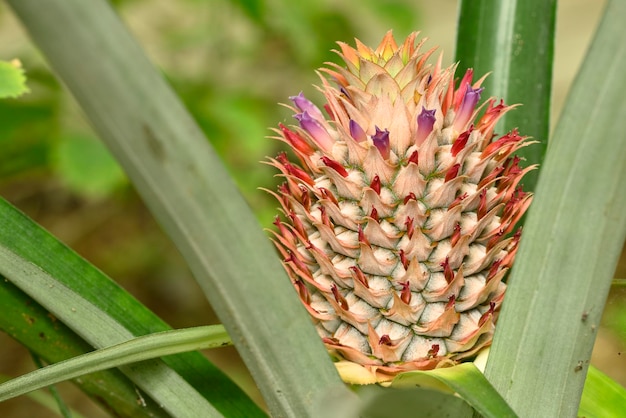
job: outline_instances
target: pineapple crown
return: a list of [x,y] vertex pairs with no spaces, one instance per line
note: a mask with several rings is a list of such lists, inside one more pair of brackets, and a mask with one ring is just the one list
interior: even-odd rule
[[278,139],[288,144],[297,157],[298,163],[291,162],[284,152],[269,161],[286,181],[273,194],[280,203],[286,220],[275,219],[274,241],[291,280],[327,348],[338,358],[368,372],[366,381],[388,380],[402,371],[432,368],[455,363],[472,356],[491,343],[498,311],[506,288],[503,278],[513,262],[522,230],[510,235],[533,199],[519,184],[522,177],[536,166],[522,168],[514,152],[530,143],[515,130],[503,136],[494,135],[494,127],[501,116],[513,108],[491,98],[479,106],[482,78],[473,83],[473,71],[469,69],[455,88],[455,66],[442,68],[441,55],[434,65],[427,62],[434,51],[420,52],[424,40],[416,42],[417,33],[412,34],[399,46],[389,31],[375,50],[356,40],[356,48],[339,43],[345,67],[330,63],[319,71],[326,115],[301,93],[291,98],[297,126],[279,124]]

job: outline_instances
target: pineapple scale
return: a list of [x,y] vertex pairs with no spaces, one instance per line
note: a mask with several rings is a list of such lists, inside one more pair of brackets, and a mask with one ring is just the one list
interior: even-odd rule
[[453,67],[441,69],[441,58],[434,65],[427,62],[433,51],[421,52],[414,33],[399,46],[389,32],[375,50],[357,41],[356,48],[339,43],[345,67],[333,64],[320,70],[326,115],[302,94],[291,98],[298,125],[277,128],[278,138],[288,144],[297,158],[293,162],[284,153],[269,161],[286,181],[273,193],[281,205],[284,219],[277,218],[274,240],[290,278],[327,348],[340,357],[387,376],[414,369],[428,369],[468,359],[490,343],[506,286],[503,279],[513,263],[522,231],[512,232],[533,197],[522,190],[519,180],[533,167],[521,168],[514,152],[529,143],[515,130],[500,137],[492,131],[499,117],[512,108],[492,99],[479,106],[481,79],[473,83],[473,73],[470,69],[456,86]]

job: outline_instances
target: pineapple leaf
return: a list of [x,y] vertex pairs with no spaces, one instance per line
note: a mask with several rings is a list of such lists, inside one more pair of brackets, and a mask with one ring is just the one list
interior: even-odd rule
[[[92,347],[46,310],[7,280],[0,276],[0,305],[3,309],[0,318],[0,328],[30,350],[33,355],[49,364],[64,360],[91,351]],[[105,371],[91,374],[74,381],[84,392],[108,410],[121,417],[163,417],[169,416],[151,398],[145,397],[146,402],[142,404],[137,403],[136,386],[116,368]],[[45,393],[37,391],[27,395],[48,408],[58,409],[56,402]],[[9,380],[2,377],[0,381]]]
[[[536,0],[495,2],[491,0],[463,0],[460,4],[456,51],[456,59],[459,63],[460,75],[468,68],[472,68],[479,76],[490,73],[484,83],[486,97],[500,97],[508,104],[522,103],[521,106],[504,115],[496,127],[497,132],[505,133],[518,126],[523,134],[531,137],[540,143],[519,150],[517,154],[526,159],[528,165],[541,163],[545,155],[550,125],[549,119],[556,9],[556,0]],[[525,190],[534,191],[537,180],[538,170],[529,173],[524,179]]]
[[[71,413],[68,406],[62,398],[57,388],[53,385],[48,388],[50,393],[55,401],[60,414],[65,418],[71,418]],[[31,357],[34,363],[38,369],[42,369],[45,365],[40,357],[34,353],[31,352]]]
[[588,371],[583,392],[580,406],[578,412],[578,416],[590,418],[598,418],[603,417],[608,418],[621,416],[625,404],[626,406],[626,389],[591,365]]
[[414,386],[410,388],[392,388],[366,387],[359,391],[363,400],[359,414],[352,417],[375,418],[385,418],[389,417],[400,418],[458,417],[472,416],[473,411],[466,401],[452,394],[426,388]]
[[486,368],[486,376],[516,411],[523,416],[576,416],[593,345],[614,272],[626,235],[626,189],[623,182],[626,177],[626,144],[623,134],[626,129],[626,80],[623,76],[623,69],[626,65],[626,32],[622,29],[626,13],[626,2],[608,1],[604,16],[572,89],[550,144],[533,204],[528,215],[524,233]]
[[[48,409],[51,414],[58,414],[58,404],[54,397],[51,394],[44,391],[38,391],[27,394],[27,396],[33,401],[37,403],[47,409]],[[86,418],[77,411],[73,409],[68,407],[68,416],[74,418]],[[10,380],[10,377],[5,375],[0,374],[0,384]],[[143,415],[137,414],[138,417]],[[139,408],[137,408],[137,412],[139,412]],[[146,414],[146,417],[151,416]]]
[[152,65],[105,0],[49,0],[44,9],[37,0],[11,0],[7,3],[12,7],[54,69],[72,92],[97,132],[118,160],[152,212],[180,250],[253,375],[273,415],[307,417],[314,412],[311,400],[320,396],[327,387],[341,384],[339,377],[266,236],[207,140],[159,73]]
[[[11,249],[3,245],[0,249],[0,273],[47,309],[58,319],[76,331],[83,338],[95,346],[100,347],[122,342],[133,337],[132,333],[104,311],[69,288],[35,264],[17,254]],[[222,416],[219,412],[188,383],[173,370],[159,360],[153,360],[134,367],[129,367],[121,370],[143,390],[162,405],[166,411],[175,416],[193,416],[194,411],[202,410],[209,416]],[[0,395],[0,400],[7,399]]]
[[[179,330],[171,330],[140,337],[115,345],[97,350],[83,355],[44,367],[4,383],[0,384],[0,402],[44,387],[90,373],[179,353],[226,346],[231,344],[230,339],[221,325],[212,325]],[[219,416],[214,409],[211,414]],[[100,311],[95,313],[99,315],[104,314]],[[68,298],[68,302],[77,302]],[[61,292],[64,297],[68,292]],[[208,410],[202,409],[208,413],[212,408]]]
[[416,387],[412,385],[399,388],[390,388],[370,385],[353,387],[356,393],[346,390],[329,390],[325,395],[323,402],[318,403],[315,418],[339,417],[346,418],[416,418],[469,417],[473,416],[474,411],[466,401],[449,391],[436,390],[429,386],[425,387]]
[[[55,353],[51,346],[58,340],[70,347],[75,355],[95,347],[104,347],[122,342],[137,336],[170,329],[167,325],[115,283],[4,200],[0,199],[0,252],[7,261],[0,264],[0,273],[9,280],[0,282],[0,300],[11,302],[3,307],[3,317],[12,312],[13,317],[25,316],[34,320],[9,322],[3,327],[20,339],[34,328],[42,325],[47,313],[42,310],[23,309],[31,303],[12,286],[17,286],[47,309],[56,318],[47,328],[38,328],[38,335],[43,332],[52,339],[31,338],[25,342],[48,361],[64,360],[63,353]],[[132,373],[141,379],[150,380],[150,376],[159,371],[177,380],[176,384],[191,389],[190,395],[200,393],[216,408],[232,416],[263,416],[262,411],[231,381],[199,353],[186,353],[165,358],[165,364],[151,366],[151,370],[132,369]],[[149,383],[159,390],[169,391],[166,383],[157,379]],[[63,327],[57,327],[57,318],[90,344],[85,343]],[[195,385],[195,390],[186,382],[173,377],[176,372]],[[20,324],[24,331],[16,332],[11,330],[11,324]],[[155,395],[157,400],[167,406],[164,398]],[[36,279],[46,281],[44,285],[38,287]],[[101,314],[88,319],[95,311]],[[79,306],[86,314],[80,315]],[[174,399],[174,403],[180,403],[180,399]]]
[[483,416],[489,418],[518,417],[515,413],[474,364],[469,362],[452,367],[435,369],[427,371],[413,371],[400,374],[393,380],[391,386],[398,388],[405,388],[418,386],[423,387],[429,387],[454,393],[458,393],[464,400]]

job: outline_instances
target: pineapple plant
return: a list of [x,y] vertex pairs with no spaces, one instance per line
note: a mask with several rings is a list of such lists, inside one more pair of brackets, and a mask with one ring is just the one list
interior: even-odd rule
[[321,92],[325,98],[324,112],[301,93],[291,98],[297,123],[292,126],[279,125],[276,138],[288,144],[298,161],[290,161],[285,152],[269,160],[285,180],[274,193],[285,216],[276,218],[273,239],[294,286],[328,350],[346,367],[337,367],[345,380],[363,382],[388,381],[400,372],[427,369],[456,364],[490,345],[506,287],[503,279],[513,263],[522,232],[513,228],[531,203],[532,195],[523,191],[519,181],[535,166],[522,167],[515,151],[531,143],[516,130],[500,136],[493,131],[500,116],[514,108],[492,98],[480,104],[482,78],[475,81],[471,69],[457,83],[454,66],[443,68],[441,57],[433,64],[428,61],[435,50],[421,51],[424,40],[417,42],[417,32],[398,45],[389,31],[375,50],[356,40],[356,48],[340,42],[339,54],[346,66],[331,64],[320,70]]

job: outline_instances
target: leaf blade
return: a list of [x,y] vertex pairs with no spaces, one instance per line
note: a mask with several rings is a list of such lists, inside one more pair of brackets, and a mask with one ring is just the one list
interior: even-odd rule
[[489,382],[478,368],[472,362],[466,362],[453,367],[436,369],[427,371],[413,371],[400,374],[392,381],[392,387],[412,387],[416,386],[435,387],[442,384],[458,394],[481,415],[488,418],[513,418],[518,417],[515,413]]
[[[64,360],[90,351],[94,348],[79,337],[40,305],[3,277],[0,275],[0,304],[2,311],[0,318],[0,329],[25,346],[32,352],[49,364]],[[143,405],[137,404],[136,385],[118,370],[114,369],[89,375],[73,382],[77,385],[88,395],[106,409],[121,417],[160,417],[164,418],[168,416],[151,398],[147,397]],[[30,394],[41,400],[44,394]],[[46,401],[46,406],[51,403]]]
[[[92,306],[104,312],[103,317],[109,317],[121,325],[126,339],[171,328],[128,293],[102,273],[24,215],[5,200],[0,197],[0,249],[14,254],[27,264],[37,266],[51,276],[62,285],[81,295],[88,307]],[[263,412],[250,399],[245,393],[204,357],[198,353],[187,353],[168,357],[163,361],[179,373],[220,410],[234,416],[264,416]],[[67,308],[52,297],[48,308],[56,315],[55,310]],[[105,339],[100,347],[117,343],[122,341]],[[37,300],[41,303],[51,295],[42,292]],[[93,347],[96,340],[90,340],[82,335]],[[84,330],[90,332],[91,325]]]
[[363,405],[358,413],[349,418],[385,418],[389,417],[400,418],[457,418],[472,415],[472,408],[462,399],[452,394],[425,388],[405,388],[401,389],[379,388],[366,388],[362,389]]
[[626,192],[621,181],[626,175],[626,145],[621,136],[626,127],[624,95],[626,87],[621,71],[626,62],[626,35],[623,30],[623,19],[626,15],[626,4],[619,1],[609,1],[604,17],[572,90],[555,132],[545,161],[534,204],[531,208],[501,314],[486,370],[486,375],[517,412],[524,416],[572,416],[576,414],[599,321],[622,245],[626,236],[626,215],[623,210],[626,200]]
[[[91,373],[142,361],[149,360],[180,353],[224,346],[230,344],[230,340],[222,325],[212,325],[179,330],[171,330],[140,337],[112,346],[107,347],[42,368],[4,383],[0,383],[0,402],[44,387]],[[204,413],[212,412],[203,408]]]
[[[460,6],[457,37],[456,57],[461,72],[470,67],[480,76],[492,72],[483,83],[486,95],[501,98],[508,104],[523,104],[504,115],[496,127],[497,132],[504,133],[518,126],[523,135],[531,136],[538,143],[520,150],[516,153],[526,159],[528,165],[541,163],[545,155],[550,126],[550,104],[556,10],[556,0],[499,1],[483,0],[462,0]],[[536,170],[524,176],[525,191],[534,191],[538,175]]]
[[[114,343],[118,343],[133,338],[132,333],[103,311],[67,287],[37,266],[29,262],[4,246],[0,246],[0,274],[6,277],[49,310],[59,319],[96,347],[101,347]],[[186,381],[160,360],[152,360],[137,366],[130,366],[123,368],[123,372],[173,416],[188,417],[192,418],[199,410],[211,417],[218,417],[222,416],[207,399],[202,396]]]

